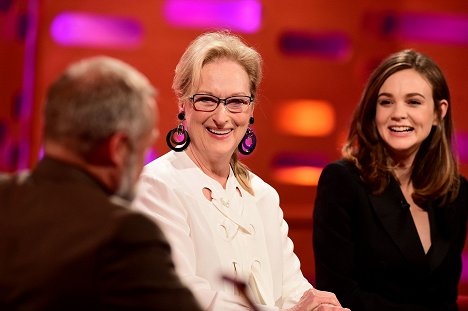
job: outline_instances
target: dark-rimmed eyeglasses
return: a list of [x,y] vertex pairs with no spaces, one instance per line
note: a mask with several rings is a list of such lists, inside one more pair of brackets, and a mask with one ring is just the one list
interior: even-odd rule
[[250,104],[255,99],[251,96],[244,96],[240,95],[236,96],[232,96],[224,98],[220,98],[216,96],[208,94],[195,94],[190,98],[196,111],[210,112],[214,111],[218,107],[220,103],[223,103],[228,111],[232,113],[238,113],[245,112]]

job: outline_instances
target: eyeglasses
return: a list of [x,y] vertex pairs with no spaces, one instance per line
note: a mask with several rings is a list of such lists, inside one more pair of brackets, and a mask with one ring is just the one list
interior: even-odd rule
[[232,96],[224,98],[220,98],[216,96],[207,94],[196,94],[189,98],[193,101],[194,108],[196,111],[211,112],[217,108],[221,102],[223,102],[227,110],[232,113],[238,113],[245,112],[247,108],[251,103],[254,99],[253,96]]

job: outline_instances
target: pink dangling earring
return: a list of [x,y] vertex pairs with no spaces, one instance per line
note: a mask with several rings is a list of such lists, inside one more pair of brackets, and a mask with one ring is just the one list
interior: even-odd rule
[[183,151],[189,146],[190,142],[190,138],[188,133],[185,129],[183,125],[183,121],[185,120],[185,112],[181,111],[177,116],[180,121],[179,125],[175,128],[169,131],[166,137],[166,141],[169,148],[177,152]]
[[[256,136],[253,131],[249,126],[244,136],[238,146],[238,149],[240,153],[244,155],[248,155],[252,153],[254,150],[256,146]],[[254,117],[250,117],[249,122],[250,126],[254,123]]]

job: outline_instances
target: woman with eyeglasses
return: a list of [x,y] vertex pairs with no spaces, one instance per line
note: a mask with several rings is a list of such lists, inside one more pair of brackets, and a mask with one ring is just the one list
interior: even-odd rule
[[247,155],[255,149],[256,137],[250,126],[255,122],[253,116],[257,89],[261,79],[261,57],[255,50],[247,46],[235,35],[225,32],[214,32],[201,35],[192,42],[181,58],[176,68],[173,88],[178,98],[178,126],[167,134],[167,143],[173,150],[147,165],[142,175],[136,206],[154,218],[162,228],[171,244],[177,271],[184,282],[193,292],[204,309],[209,310],[343,310],[334,294],[314,289],[302,275],[299,261],[293,251],[293,243],[288,237],[288,227],[284,220],[277,192],[253,173],[239,161],[238,152]]

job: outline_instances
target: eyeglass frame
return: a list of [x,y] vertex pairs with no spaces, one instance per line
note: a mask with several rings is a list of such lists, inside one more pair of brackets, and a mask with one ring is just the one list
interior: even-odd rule
[[[224,98],[221,98],[211,94],[201,93],[196,93],[189,97],[193,105],[195,111],[206,112],[211,112],[215,111],[222,102],[228,111],[232,113],[240,113],[245,112],[245,110],[237,112],[232,112],[228,107],[227,100],[231,98],[241,97],[249,99],[248,104],[245,104],[248,108],[254,100],[254,96],[242,95],[235,95]],[[201,110],[196,107],[194,97],[198,95],[203,95],[208,96],[214,99],[217,99],[217,105],[211,110]]]

